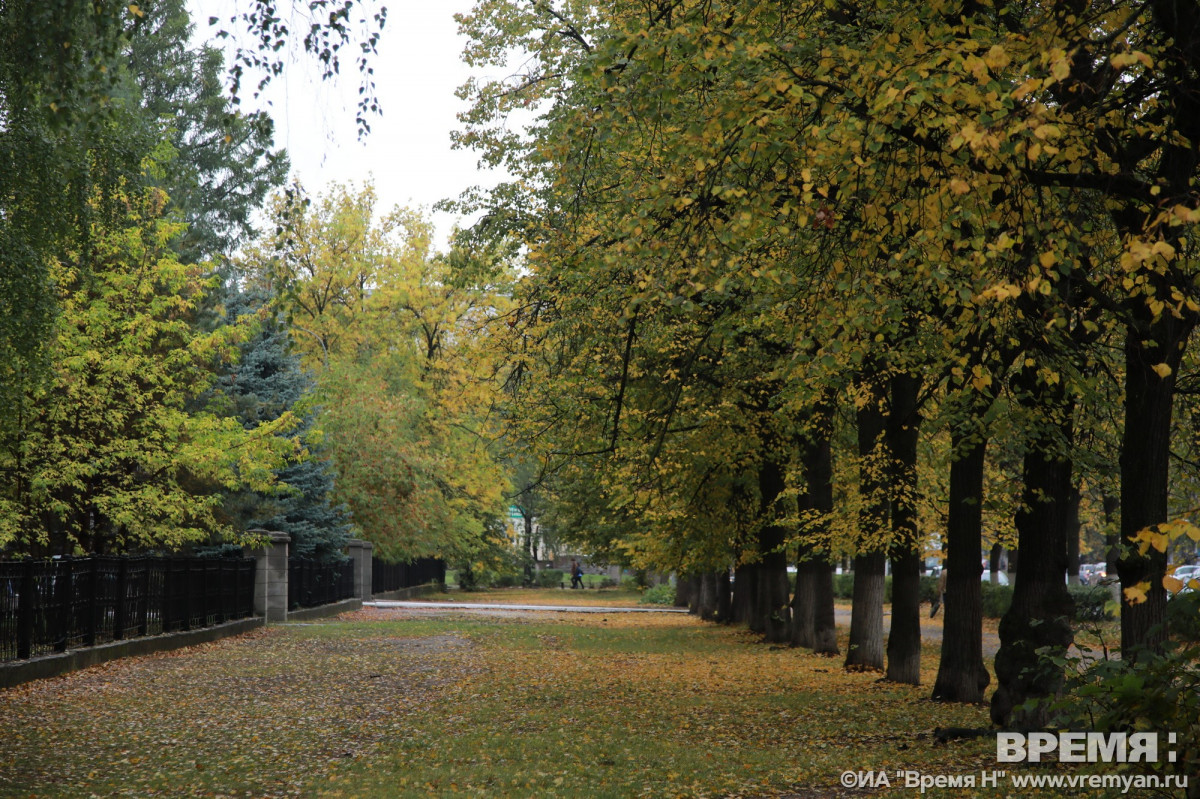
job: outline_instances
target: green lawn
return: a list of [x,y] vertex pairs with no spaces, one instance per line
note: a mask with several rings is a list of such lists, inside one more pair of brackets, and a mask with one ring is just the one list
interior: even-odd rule
[[[127,660],[0,693],[0,796],[465,796],[560,797],[842,795],[838,786],[842,771],[914,770],[929,774],[973,774],[996,767],[993,737],[935,746],[930,734],[937,726],[986,727],[986,708],[930,703],[927,688],[884,684],[871,674],[844,674],[839,660],[757,643],[752,636],[681,615],[517,614],[498,616],[366,610],[329,622],[278,626],[250,635],[169,654]],[[937,664],[927,647],[925,679],[931,681]],[[897,795],[920,795],[895,785]]]

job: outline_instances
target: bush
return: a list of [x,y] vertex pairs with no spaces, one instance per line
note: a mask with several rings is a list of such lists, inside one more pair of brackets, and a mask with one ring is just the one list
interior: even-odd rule
[[564,570],[554,569],[544,569],[536,572],[535,583],[538,587],[547,588],[557,588],[562,587],[565,574]]
[[487,571],[484,578],[489,586],[499,588],[520,586],[523,581],[522,574],[515,572],[499,572]]
[[[834,574],[833,579],[834,598],[849,600],[853,598],[854,574]],[[919,583],[919,601],[932,603],[937,596],[938,577],[930,576],[921,576]],[[884,587],[884,602],[889,604],[892,600],[892,576],[886,576]]]
[[1012,601],[1012,590],[1010,586],[999,585],[984,581],[981,585],[982,602],[981,600],[982,616],[990,618],[1001,618],[1007,611]]
[[674,603],[675,591],[674,587],[668,583],[663,583],[648,588],[644,591],[640,600],[640,604],[671,605]]
[[1135,730],[1171,732],[1171,758],[1160,757],[1157,762],[1131,763],[1125,767],[1134,772],[1188,774],[1200,757],[1200,725],[1195,724],[1200,715],[1200,648],[1193,644],[1171,644],[1163,653],[1140,655],[1137,660],[1077,657],[1056,657],[1051,664],[1063,671],[1065,678],[1063,697],[1045,702],[1049,729],[1126,732]]
[[636,578],[631,576],[626,576],[621,578],[620,583],[620,589],[628,591],[637,591],[639,588]]
[[1094,586],[1072,585],[1067,588],[1075,604],[1075,621],[1103,621],[1112,619],[1113,615],[1107,607],[1113,596],[1107,587],[1099,585]]
[[1168,629],[1172,636],[1181,641],[1192,643],[1200,643],[1200,592],[1193,591],[1173,595],[1168,602],[1166,614]]

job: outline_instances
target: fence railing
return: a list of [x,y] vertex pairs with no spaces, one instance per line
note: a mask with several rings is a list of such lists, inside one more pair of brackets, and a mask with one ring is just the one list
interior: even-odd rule
[[288,558],[288,610],[304,607],[315,607],[341,601],[355,597],[354,574],[354,561],[349,559],[339,562],[331,563],[299,558]]
[[256,561],[251,558],[135,557],[91,557],[48,560],[0,561],[0,661],[18,660],[124,639],[204,627],[252,615]]
[[446,570],[445,562],[439,559],[429,558],[421,559],[408,563],[388,563],[376,558],[372,558],[372,592],[379,593],[413,587],[433,582],[444,582]]

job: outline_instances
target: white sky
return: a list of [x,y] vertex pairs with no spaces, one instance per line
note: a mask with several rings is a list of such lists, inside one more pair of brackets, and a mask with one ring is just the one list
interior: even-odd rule
[[[465,39],[459,36],[453,14],[470,12],[473,0],[387,0],[388,18],[374,60],[376,91],[384,112],[370,119],[371,132],[365,141],[358,141],[355,117],[359,77],[351,50],[336,83],[321,82],[312,59],[299,56],[257,101],[251,98],[253,85],[247,80],[242,104],[247,110],[266,109],[276,121],[276,145],[288,149],[294,175],[314,195],[334,181],[361,183],[373,175],[381,213],[396,205],[429,208],[440,199],[455,197],[472,185],[494,185],[500,178],[477,171],[474,152],[451,149],[450,132],[458,127],[455,114],[466,107],[453,93],[471,74],[460,58]],[[189,0],[197,39],[209,40],[216,29],[207,25],[210,14],[228,20],[230,0]],[[453,225],[471,223],[443,213],[432,214],[442,248]]]

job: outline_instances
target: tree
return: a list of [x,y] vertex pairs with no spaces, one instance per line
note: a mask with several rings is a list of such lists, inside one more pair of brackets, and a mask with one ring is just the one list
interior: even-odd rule
[[[163,21],[173,35],[179,33],[178,5],[171,0],[143,3],[51,1],[37,3],[11,2],[0,6],[0,210],[0,244],[5,266],[0,276],[0,404],[11,409],[28,383],[47,377],[44,347],[52,333],[54,289],[49,279],[50,264],[66,252],[86,247],[96,207],[119,196],[124,184],[140,181],[142,161],[158,143],[144,117],[135,111],[137,91],[126,81],[131,55],[156,51],[152,40],[141,36],[149,20]],[[319,60],[327,77],[338,71],[343,46],[359,45],[356,63],[366,82],[360,95],[359,126],[364,133],[368,126],[366,115],[379,109],[372,90],[370,60],[386,17],[383,10],[353,22],[354,2],[347,0],[331,13],[322,13],[326,0],[294,1],[291,6],[310,12],[313,23],[303,32],[302,49]],[[251,40],[238,49],[233,75],[235,104],[246,68],[265,67],[259,88],[284,69],[279,51],[293,36],[274,2],[251,0],[220,34],[243,31]],[[202,161],[216,152],[238,150],[253,140],[252,150],[264,143],[265,117],[227,118],[230,142],[209,146],[181,130],[182,166],[174,179],[177,201],[197,220],[201,215],[187,180],[205,181],[214,175]],[[212,51],[204,51],[198,77],[207,133],[216,107],[209,80],[214,66]],[[157,113],[170,95],[150,91],[146,102]],[[208,241],[183,244],[189,255],[213,244]],[[252,188],[262,172],[240,186]],[[236,210],[228,221],[240,224]],[[180,44],[177,37],[163,54]],[[180,74],[168,69],[163,78]]]
[[297,417],[297,425],[290,433],[301,448],[277,473],[278,484],[270,494],[249,489],[226,493],[221,515],[238,531],[261,529],[285,532],[291,536],[290,551],[298,556],[323,559],[338,559],[354,529],[347,506],[332,502],[335,476],[331,463],[320,454],[321,432],[314,427],[319,410],[309,406],[316,384],[311,374],[301,369],[299,356],[292,352],[286,327],[272,315],[271,300],[251,287],[243,288],[232,282],[224,287],[226,324],[239,325],[254,324],[256,331],[239,345],[239,355],[217,380],[207,406],[215,411],[222,409],[236,417],[247,430],[276,422],[286,414]]
[[474,343],[481,327],[503,309],[503,263],[493,261],[491,253],[454,250],[445,255],[432,252],[430,224],[416,214],[398,209],[376,221],[372,187],[336,186],[313,200],[296,187],[275,199],[277,233],[247,252],[246,268],[275,293],[297,352],[316,376],[317,424],[323,434],[323,451],[337,472],[334,500],[347,503],[360,530],[388,558],[459,557],[485,545],[492,520],[504,517],[503,494],[507,486],[493,451],[489,415],[491,369]]
[[225,61],[221,51],[210,45],[192,45],[194,29],[183,0],[155,0],[138,5],[143,15],[129,37],[125,65],[131,93],[153,135],[169,143],[174,155],[163,164],[160,184],[171,198],[170,209],[189,225],[178,241],[181,260],[194,263],[225,253],[252,234],[251,215],[264,201],[268,192],[285,182],[288,162],[284,152],[273,149],[273,122],[266,112],[241,113],[224,89]]
[[158,219],[166,200],[159,190],[124,195],[125,213],[108,227],[94,227],[89,250],[55,262],[52,271],[61,310],[48,356],[53,376],[45,385],[27,386],[13,435],[5,439],[2,457],[8,479],[2,501],[0,540],[9,551],[25,554],[108,553],[199,544],[229,532],[217,518],[220,493],[188,490],[194,484],[268,491],[295,442],[284,435],[295,422],[289,412],[247,430],[233,418],[188,410],[192,399],[212,382],[211,359],[230,353],[238,329],[202,334],[190,322],[211,284],[197,267],[179,263],[169,246],[181,226]]

